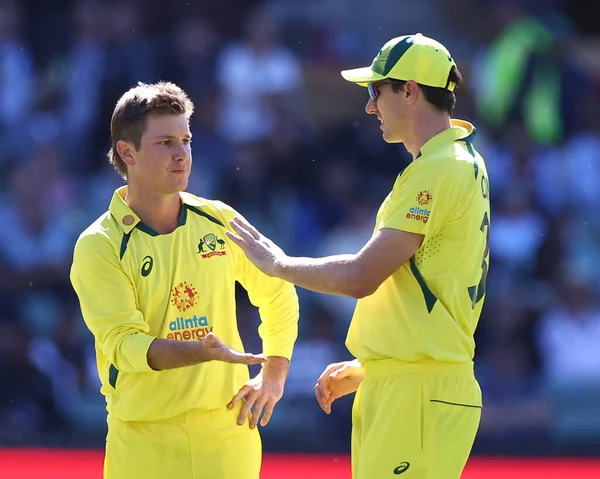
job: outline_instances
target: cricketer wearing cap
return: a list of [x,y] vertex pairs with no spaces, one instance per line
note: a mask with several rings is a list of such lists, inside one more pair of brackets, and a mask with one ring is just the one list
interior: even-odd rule
[[241,218],[231,221],[235,233],[227,233],[264,272],[318,292],[359,297],[345,345],[356,359],[327,366],[316,386],[317,399],[325,412],[329,412],[334,399],[357,390],[353,409],[352,466],[354,479],[393,478],[458,479],[466,463],[479,425],[482,404],[481,391],[473,373],[474,334],[483,305],[489,261],[490,208],[488,178],[484,161],[474,148],[475,129],[469,122],[450,119],[456,100],[453,92],[462,78],[451,55],[441,43],[419,34],[394,38],[384,45],[369,67],[341,72],[345,79],[368,88],[369,98],[365,110],[379,119],[385,142],[402,142],[414,159],[398,176],[392,189],[378,211],[372,238],[358,253],[314,259],[290,257]]
[[[222,202],[203,199],[184,192],[192,163],[189,124],[194,105],[177,85],[162,83],[152,85],[141,84],[126,92],[116,105],[111,124],[112,141],[111,161],[129,184],[115,192],[107,212],[82,233],[76,244],[70,279],[79,298],[84,319],[95,338],[98,371],[108,409],[108,430],[104,471],[105,479],[157,478],[198,479],[258,479],[261,465],[261,443],[256,424],[264,408],[261,424],[266,425],[276,402],[280,399],[297,331],[298,299],[292,284],[269,277],[256,268],[225,234],[229,220],[238,213]],[[237,326],[234,282],[241,282],[260,311],[264,355],[268,358],[261,372],[250,380],[247,364],[264,363],[264,356],[237,352],[243,348]]]

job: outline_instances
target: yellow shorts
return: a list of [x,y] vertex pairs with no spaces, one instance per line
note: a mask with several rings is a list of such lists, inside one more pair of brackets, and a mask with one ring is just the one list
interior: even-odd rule
[[153,422],[123,422],[109,415],[104,470],[104,479],[110,479],[258,479],[261,467],[262,449],[258,428],[251,430],[247,422],[241,426],[236,423],[242,401],[232,410],[225,409],[210,411],[193,410],[171,419]]
[[352,462],[353,479],[390,478],[406,474],[407,479],[459,479],[470,453],[480,421],[482,402],[481,391],[473,373],[472,365],[404,363],[386,359],[365,363],[365,379],[359,388],[353,405]]

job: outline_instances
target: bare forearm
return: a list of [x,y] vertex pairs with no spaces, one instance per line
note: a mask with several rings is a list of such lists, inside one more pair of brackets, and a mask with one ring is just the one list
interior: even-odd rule
[[361,295],[357,288],[356,279],[360,274],[355,259],[355,255],[338,255],[321,258],[289,257],[277,268],[277,276],[296,285],[309,290],[327,294],[357,297]]
[[208,360],[203,353],[204,347],[202,343],[198,341],[180,341],[157,338],[151,344],[147,354],[148,365],[153,369],[158,371],[178,368],[197,364],[204,361]]
[[264,363],[262,370],[262,374],[264,379],[274,380],[282,383],[286,380],[289,370],[290,363],[288,359],[283,357],[277,356],[269,356],[266,363]]

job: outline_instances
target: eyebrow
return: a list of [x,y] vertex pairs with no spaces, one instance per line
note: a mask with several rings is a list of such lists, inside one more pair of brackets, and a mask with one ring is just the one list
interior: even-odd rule
[[176,139],[180,137],[181,136],[185,138],[192,138],[192,134],[191,133],[189,134],[185,133],[187,134],[181,135],[163,134],[157,135],[156,134],[155,139]]

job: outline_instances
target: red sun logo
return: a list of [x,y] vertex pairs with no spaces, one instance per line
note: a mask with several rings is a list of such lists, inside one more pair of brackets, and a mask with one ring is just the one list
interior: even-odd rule
[[429,190],[424,190],[420,192],[419,192],[416,198],[417,201],[420,206],[424,206],[430,204],[432,200],[432,196]]
[[171,299],[171,303],[179,310],[183,312],[191,308],[196,304],[197,300],[197,291],[193,285],[188,285],[187,282],[181,282],[174,287],[172,292]]

